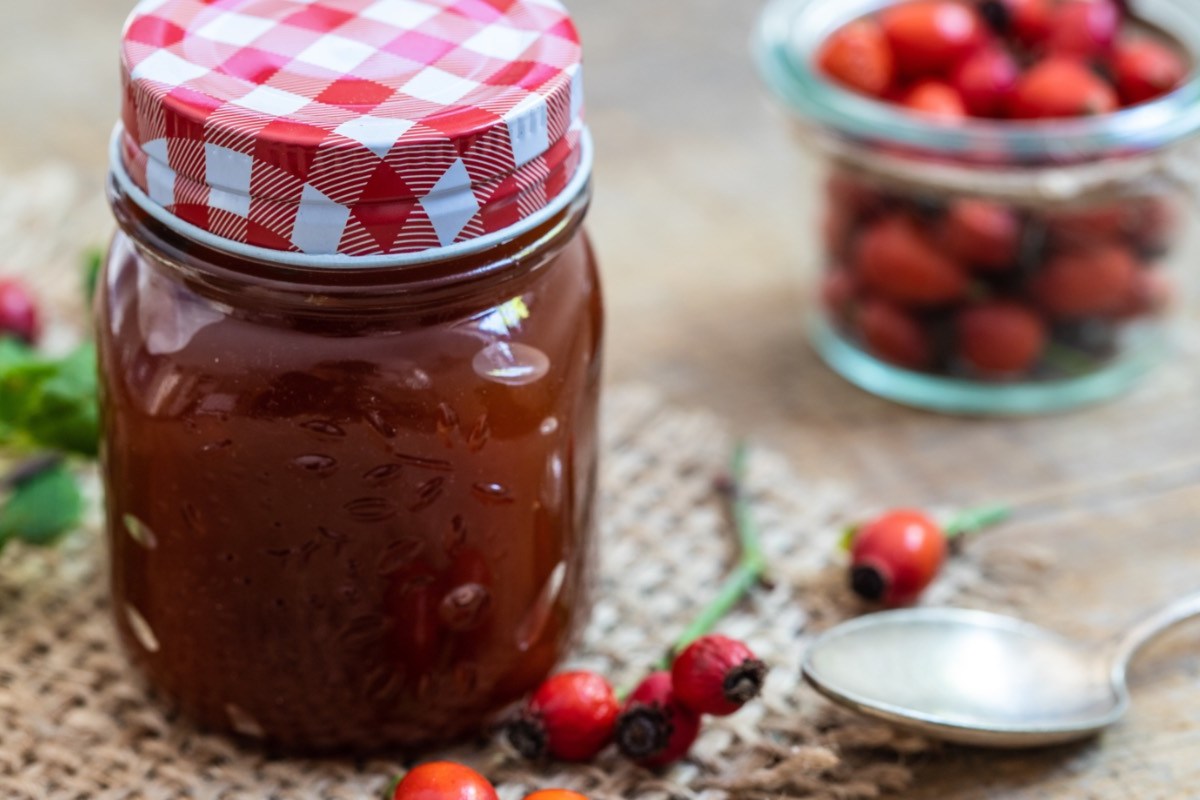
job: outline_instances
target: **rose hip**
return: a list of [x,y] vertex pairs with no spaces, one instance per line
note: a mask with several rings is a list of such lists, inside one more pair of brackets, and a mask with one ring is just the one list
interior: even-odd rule
[[851,23],[834,33],[823,45],[818,56],[818,64],[824,73],[848,87],[872,96],[882,96],[892,87],[895,77],[895,67],[893,54],[881,27],[873,19],[865,18]]
[[1086,59],[1100,57],[1111,51],[1121,24],[1122,16],[1120,10],[1112,0],[1064,0],[1053,12],[1050,32],[1046,45],[1050,53]]
[[1031,291],[1039,306],[1055,317],[1062,319],[1112,315],[1119,312],[1130,293],[1137,269],[1136,259],[1128,247],[1118,244],[1102,244],[1086,249],[1065,253],[1050,259],[1031,283]]
[[766,665],[742,642],[721,635],[708,635],[694,642],[675,658],[671,671],[672,685],[677,698],[696,713],[717,716],[729,716],[760,694],[767,671]]
[[1115,111],[1118,107],[1118,98],[1113,88],[1078,59],[1066,56],[1055,56],[1038,63],[1022,76],[1014,90],[1011,113],[1014,118],[1028,120],[1099,115]]
[[536,759],[547,755],[565,761],[586,761],[592,759],[611,741],[620,706],[611,685],[601,676],[591,672],[575,671],[554,675],[540,685],[517,718],[507,726],[509,742],[526,758]]
[[1001,117],[1007,112],[1020,74],[1020,69],[1014,57],[1000,46],[982,48],[964,60],[955,71],[952,82],[966,110],[972,115],[980,117]]
[[984,30],[979,17],[966,5],[946,0],[917,0],[889,7],[882,12],[880,17],[884,32],[892,47],[899,70],[910,75],[945,74],[984,41]]
[[993,376],[1012,376],[1026,372],[1039,360],[1046,346],[1047,329],[1040,316],[1025,306],[1013,302],[995,301],[968,308],[959,314],[956,325],[959,357],[976,371]]
[[1001,0],[1007,8],[1012,33],[1019,42],[1027,47],[1033,47],[1042,43],[1050,36],[1053,26],[1053,9],[1052,0]]
[[664,766],[684,758],[699,735],[701,716],[683,704],[674,693],[671,674],[663,671],[654,673],[643,680],[630,696],[617,721],[615,739],[622,753],[643,766],[652,767]]
[[1133,105],[1153,100],[1173,90],[1182,84],[1188,73],[1188,66],[1180,54],[1172,48],[1158,41],[1144,37],[1132,37],[1118,43],[1113,63],[1114,78],[1123,103]]
[[0,279],[0,336],[11,335],[30,345],[35,344],[40,334],[40,321],[37,307],[32,297],[23,284],[14,279]]
[[391,800],[499,800],[494,788],[486,778],[468,767],[450,762],[434,762],[415,767],[400,780],[392,793]]
[[535,792],[525,797],[525,800],[589,800],[586,795],[569,790],[561,789],[543,789]]
[[953,86],[939,80],[926,80],[917,84],[907,92],[902,101],[903,106],[914,111],[945,120],[958,120],[967,116],[967,110],[959,93]]
[[891,301],[907,306],[922,307],[936,306],[954,302],[965,296],[968,288],[967,274],[959,263],[941,251],[922,228],[907,215],[895,215],[879,220],[862,234],[855,255],[855,270],[864,287]]
[[859,337],[867,351],[881,360],[913,370],[924,370],[932,364],[934,351],[930,338],[917,320],[904,311],[884,301],[870,300],[863,304],[857,315]]
[[1011,269],[1017,261],[1021,245],[1022,229],[1019,217],[1010,207],[990,201],[974,199],[962,199],[951,204],[941,224],[939,241],[947,253],[981,272],[999,272]]
[[913,602],[938,574],[946,557],[947,539],[940,526],[923,512],[904,509],[889,512],[859,528],[851,544],[851,588],[866,600],[892,606],[904,605]]

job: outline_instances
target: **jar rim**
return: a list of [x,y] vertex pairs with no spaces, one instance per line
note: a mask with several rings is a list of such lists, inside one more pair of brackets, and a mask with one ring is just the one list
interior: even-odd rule
[[1064,162],[1081,161],[1113,154],[1165,149],[1200,132],[1200,17],[1182,6],[1186,0],[1140,0],[1138,17],[1168,34],[1185,48],[1193,69],[1183,86],[1158,99],[1109,114],[1068,120],[1022,121],[974,119],[950,125],[902,111],[896,107],[839,86],[815,68],[817,50],[832,32],[849,22],[893,4],[900,0],[772,0],[761,14],[753,43],[760,74],[777,98],[799,118],[856,139],[943,155],[994,156],[1026,162]]
[[279,250],[252,245],[218,236],[171,213],[150,198],[132,179],[124,167],[120,154],[123,126],[119,124],[115,127],[110,143],[110,173],[119,188],[140,209],[175,233],[217,251],[248,260],[279,266],[307,269],[335,269],[350,270],[400,268],[423,265],[460,258],[483,252],[520,236],[545,224],[561,213],[585,191],[590,182],[594,158],[594,147],[590,132],[585,126],[580,135],[580,162],[569,183],[548,203],[537,211],[498,231],[438,248],[405,253],[354,256],[340,253],[326,254],[312,254]]

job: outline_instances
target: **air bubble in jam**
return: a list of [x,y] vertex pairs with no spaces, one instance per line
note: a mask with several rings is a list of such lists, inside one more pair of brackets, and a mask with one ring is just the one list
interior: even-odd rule
[[425,546],[422,540],[413,536],[408,536],[392,542],[384,550],[380,556],[377,565],[377,573],[381,576],[386,576],[398,572],[421,555]]
[[472,452],[477,452],[483,449],[489,440],[491,435],[491,431],[486,412],[479,417],[468,435],[467,440],[468,449]]
[[240,734],[248,737],[262,739],[265,734],[260,724],[246,712],[235,704],[225,704],[225,711],[233,730]]
[[364,480],[374,485],[385,485],[393,482],[401,476],[403,469],[402,465],[394,463],[382,464],[367,471],[363,476]]
[[452,520],[444,540],[443,546],[447,555],[453,557],[456,552],[467,543],[468,532],[467,527],[464,519],[462,515],[455,515]]
[[512,503],[514,499],[509,491],[504,485],[497,483],[480,482],[473,485],[472,490],[473,495],[482,502],[493,505],[500,505]]
[[518,649],[524,652],[529,650],[542,636],[565,583],[568,565],[564,562],[559,562],[552,571],[533,605],[518,625],[516,631],[516,642]]
[[124,526],[129,535],[136,543],[149,550],[157,549],[158,541],[153,531],[133,514],[125,514],[123,517]]
[[415,502],[409,506],[409,510],[414,512],[421,511],[429,507],[440,498],[444,490],[445,478],[438,476],[425,481],[417,487],[417,498]]
[[126,618],[132,633],[144,649],[151,653],[157,653],[160,648],[160,644],[149,624],[141,613],[131,605],[126,604],[124,609]]
[[381,522],[395,517],[398,512],[396,505],[387,499],[379,497],[361,497],[346,503],[342,508],[354,519],[361,522]]
[[438,434],[446,447],[453,447],[454,441],[454,434],[459,431],[459,419],[457,414],[448,403],[443,402],[438,405],[438,415],[436,425]]
[[291,463],[295,467],[308,473],[322,476],[326,476],[335,472],[338,466],[336,459],[330,456],[321,454],[305,454],[294,458]]
[[477,583],[468,583],[457,587],[445,595],[440,604],[439,614],[444,624],[452,630],[461,632],[471,630],[479,626],[485,619],[491,606],[491,593],[485,586]]
[[510,386],[521,386],[533,383],[546,376],[550,368],[550,358],[542,351],[526,344],[511,342],[496,342],[478,352],[473,359],[473,370],[482,378]]
[[300,424],[302,427],[310,431],[324,436],[335,437],[344,437],[346,434],[342,428],[332,422],[325,420],[314,420]]

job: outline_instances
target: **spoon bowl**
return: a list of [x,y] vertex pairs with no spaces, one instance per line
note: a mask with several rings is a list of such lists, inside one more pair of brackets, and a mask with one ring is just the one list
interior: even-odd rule
[[1130,703],[1125,681],[1127,665],[1141,647],[1168,629],[1200,615],[1200,594],[1188,596],[1148,617],[1120,637],[1104,645],[1078,642],[1020,620],[985,612],[947,608],[922,608],[877,613],[851,620],[824,633],[810,647],[803,665],[804,678],[825,696],[849,708],[935,738],[978,746],[1016,748],[1054,745],[1089,737],[1122,718]]

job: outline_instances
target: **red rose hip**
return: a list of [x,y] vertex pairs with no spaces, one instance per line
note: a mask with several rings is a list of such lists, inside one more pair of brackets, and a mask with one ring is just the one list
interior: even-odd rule
[[450,762],[433,762],[413,768],[397,783],[390,800],[499,800],[494,788],[486,778],[468,767]]
[[918,0],[888,7],[880,16],[884,32],[891,46],[900,71],[910,75],[926,75],[945,74],[984,41],[984,31],[980,18],[965,4],[943,0]]
[[1127,247],[1117,244],[1107,244],[1063,254],[1049,260],[1032,282],[1031,290],[1039,305],[1053,316],[1065,319],[1112,315],[1120,311],[1130,294],[1137,269],[1135,257]]
[[672,683],[676,697],[695,712],[717,716],[726,716],[734,713],[760,693],[767,673],[766,665],[742,642],[721,635],[709,635],[695,641],[675,658],[671,671]]
[[946,557],[947,540],[940,526],[923,512],[908,509],[891,511],[864,525],[856,532],[851,549],[851,588],[866,600],[892,606],[903,605],[913,602],[938,574]]
[[519,716],[507,726],[507,735],[511,744],[526,758],[536,759],[547,755],[565,761],[586,761],[595,757],[611,740],[620,706],[612,687],[603,677],[591,672],[578,671],[557,674],[549,678],[538,687]]
[[915,85],[903,98],[902,105],[911,110],[944,120],[958,120],[967,116],[967,110],[959,93],[954,87],[944,82],[935,80],[926,80]]
[[22,283],[14,279],[0,279],[0,336],[11,335],[30,345],[35,344],[40,334],[40,320],[36,304],[28,291]]
[[872,19],[860,19],[849,24],[836,32],[822,45],[818,58],[819,67],[825,74],[848,87],[869,95],[882,96],[892,87],[895,77],[895,65],[892,51],[880,26]]
[[870,300],[863,304],[857,316],[859,335],[866,350],[879,359],[908,369],[921,370],[928,368],[933,361],[933,346],[929,337],[918,321],[906,312],[884,301]]
[[958,350],[959,357],[976,371],[990,375],[1000,376],[1017,375],[1028,371],[1040,358],[1045,348],[1047,337],[1046,326],[1040,316],[1025,306],[1012,302],[996,301],[969,308],[960,313],[957,320]]
[[996,272],[1008,270],[1015,265],[1020,252],[1022,231],[1020,219],[1011,207],[999,203],[978,199],[964,199],[952,203],[941,223],[938,240],[949,254],[979,271]]
[[1013,56],[1001,47],[996,46],[981,49],[963,61],[955,71],[952,82],[966,110],[972,115],[979,117],[999,117],[1007,113],[1013,93],[1020,75],[1020,69]]
[[857,247],[855,263],[857,273],[864,286],[882,297],[902,305],[917,307],[937,306],[957,301],[966,294],[968,287],[967,274],[960,264],[940,250],[921,227],[908,216],[898,215],[880,220],[863,233]]
[[615,739],[622,753],[643,766],[652,767],[664,766],[684,758],[698,737],[700,728],[701,716],[681,702],[674,692],[671,673],[663,671],[651,674],[636,688],[627,701],[617,721]]
[[1118,98],[1113,88],[1078,59],[1057,55],[1040,62],[1023,75],[1014,91],[1011,113],[1017,119],[1048,119],[1098,115],[1113,112],[1118,108]]
[[1052,53],[1086,59],[1099,57],[1111,51],[1121,24],[1121,11],[1113,0],[1065,0],[1054,10],[1051,22],[1051,28],[1046,45],[1048,50]]
[[1113,66],[1115,80],[1122,102],[1129,106],[1149,101],[1168,93],[1181,85],[1187,76],[1188,66],[1178,52],[1164,43],[1145,37],[1137,37],[1124,40],[1117,45]]

